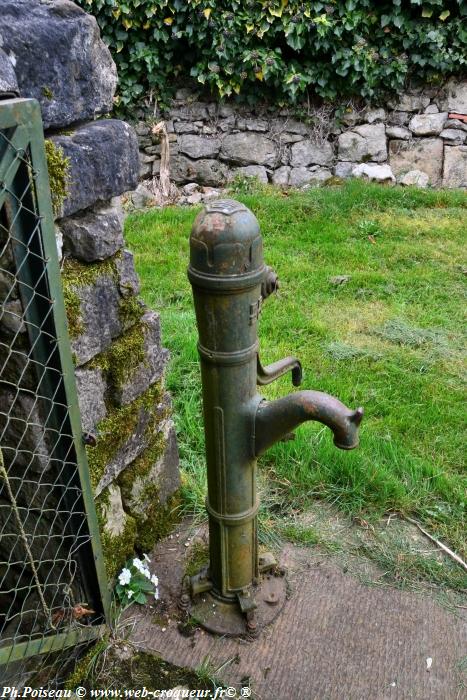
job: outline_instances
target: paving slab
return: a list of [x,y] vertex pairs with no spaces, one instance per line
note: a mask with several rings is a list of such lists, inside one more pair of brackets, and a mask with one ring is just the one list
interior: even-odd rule
[[148,606],[132,612],[135,622],[132,641],[141,648],[158,653],[166,660],[181,666],[197,668],[208,660],[214,669],[229,661],[220,674],[224,681],[240,689],[243,679],[250,678],[254,698],[282,700],[457,700],[467,697],[467,687],[462,680],[462,659],[467,653],[467,617],[449,612],[431,596],[385,587],[364,585],[349,573],[345,573],[332,559],[317,559],[312,550],[286,544],[281,555],[281,564],[287,567],[291,596],[276,621],[255,640],[219,638],[199,629],[192,637],[184,637],[177,629],[177,603],[189,548],[186,544],[190,531],[182,526],[173,536],[160,543],[152,554],[152,567],[160,578],[161,598],[155,609]]

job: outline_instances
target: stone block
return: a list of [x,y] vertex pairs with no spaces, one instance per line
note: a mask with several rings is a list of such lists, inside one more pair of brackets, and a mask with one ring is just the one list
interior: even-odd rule
[[467,188],[467,146],[450,146],[446,145],[444,152],[444,159],[443,178],[442,183],[444,187],[453,188]]
[[150,135],[151,131],[149,124],[143,121],[140,121],[135,124],[133,124],[133,127],[135,132],[138,137],[145,137]]
[[172,420],[165,420],[160,427],[161,437],[164,444],[162,453],[146,473],[135,477],[130,489],[124,490],[122,494],[125,511],[138,519],[144,518],[149,508],[153,505],[155,491],[159,503],[163,506],[180,485],[179,460],[174,426]]
[[140,285],[138,276],[135,269],[133,252],[127,250],[123,250],[120,256],[115,257],[115,264],[118,275],[118,285],[119,291],[122,297],[136,296],[140,291]]
[[41,473],[50,469],[52,464],[50,456],[57,439],[57,431],[45,427],[46,419],[50,409],[50,402],[38,399],[30,391],[11,389],[3,389],[0,395],[0,432],[2,436],[2,450],[7,470],[11,468],[26,468],[36,473]]
[[78,128],[69,135],[59,135],[50,137],[51,141],[62,147],[65,155],[70,158],[70,176],[69,193],[64,203],[61,216],[69,216],[94,204],[99,201],[106,201],[129,190],[135,189],[138,183],[139,173],[139,155],[137,138],[132,128],[122,120],[108,119],[86,124]]
[[351,177],[353,168],[358,164],[350,161],[343,161],[341,162],[337,162],[334,168],[334,176],[345,179]]
[[332,177],[332,173],[330,170],[322,168],[310,169],[303,167],[291,168],[289,179],[289,185],[293,187],[302,187],[322,184],[327,180]]
[[94,433],[97,425],[106,415],[105,395],[107,387],[102,369],[98,368],[81,367],[75,370],[75,374],[82,427],[85,432]]
[[123,230],[123,212],[119,198],[115,198],[109,202],[96,205],[92,208],[68,218],[61,219],[57,224],[63,236],[64,252],[83,262],[90,262],[101,261],[115,254],[124,245]]
[[[16,76],[12,61],[8,55],[0,48],[0,94],[13,97],[19,94],[19,90]],[[14,56],[13,59],[15,61]]]
[[420,188],[426,188],[429,183],[429,178],[427,174],[419,170],[411,170],[404,175],[400,178],[399,183],[404,186],[416,186]]
[[419,95],[406,93],[399,96],[397,103],[391,102],[390,106],[397,111],[413,112],[420,111],[426,108],[430,102],[430,98],[426,96],[418,94]]
[[139,178],[142,180],[150,178],[152,174],[153,169],[152,162],[141,162],[139,168]]
[[209,115],[208,114],[207,106],[204,102],[194,101],[193,102],[181,105],[180,106],[171,108],[169,113],[171,119],[176,120],[194,121],[207,119]]
[[236,121],[235,116],[232,115],[224,119],[220,119],[217,124],[218,128],[223,132],[227,132],[233,129],[235,126]]
[[338,160],[358,162],[367,160],[377,162],[381,162],[387,159],[387,150],[384,124],[363,124],[341,134],[338,138]]
[[26,326],[24,322],[24,315],[22,305],[20,299],[13,299],[3,303],[0,309],[0,319],[1,329],[3,332],[7,332],[13,335],[26,332]]
[[245,118],[247,119],[239,118],[237,120],[237,128],[244,131],[260,132],[264,133],[268,131],[269,125],[267,121],[263,119]]
[[166,393],[160,402],[161,403],[148,409],[143,405],[137,406],[137,412],[133,431],[110,459],[106,466],[103,474],[95,490],[95,496],[97,496],[110,484],[115,481],[122,471],[136,459],[149,445],[154,436],[151,427],[158,418],[161,422],[165,416],[170,405],[170,399]]
[[297,134],[293,134],[288,132],[282,132],[279,134],[277,134],[277,138],[279,139],[281,144],[292,144],[297,143],[303,141],[303,136]]
[[333,146],[328,142],[324,141],[320,143],[315,143],[310,140],[303,140],[291,146],[291,151],[290,166],[297,167],[313,165],[328,165],[332,163],[333,157]]
[[467,133],[462,130],[458,129],[445,129],[440,133],[440,137],[444,140],[447,145],[462,145],[465,141],[467,137]]
[[437,186],[441,185],[443,156],[443,143],[442,139],[436,138],[420,138],[408,141],[396,140],[389,141],[389,163],[397,179],[412,170],[420,170],[428,175],[431,186]]
[[444,127],[448,115],[446,111],[441,113],[416,115],[410,120],[408,128],[417,136],[431,136],[440,134]]
[[435,114],[439,112],[440,111],[437,106],[436,104],[431,104],[427,106],[424,111],[425,114]]
[[154,192],[143,183],[139,183],[136,189],[127,195],[128,199],[131,203],[132,207],[136,209],[143,209],[147,207],[155,206],[155,199]]
[[445,128],[448,129],[454,129],[461,130],[467,132],[467,123],[459,119],[448,119],[445,124]]
[[40,0],[2,0],[0,18],[0,43],[2,50],[14,59],[16,76],[22,97],[32,97],[39,101],[45,128],[55,128],[90,119],[112,110],[117,78],[116,68],[107,47],[101,39],[96,19],[68,0],[47,3]]
[[71,292],[75,296],[79,308],[74,308],[72,312],[77,314],[76,323],[80,329],[79,334],[71,337],[71,346],[78,366],[84,364],[97,354],[104,351],[110,344],[122,331],[122,322],[119,314],[120,304],[120,295],[117,282],[112,274],[105,273],[98,276],[94,282],[80,286],[73,286]]
[[215,138],[206,138],[201,136],[185,134],[178,137],[178,148],[179,152],[193,159],[210,158],[214,158],[219,154],[221,143],[219,139]]
[[[141,345],[144,356],[140,362],[131,371],[126,378],[113,388],[113,401],[120,406],[128,404],[137,398],[151,385],[160,379],[169,357],[169,352],[161,348],[160,325],[159,315],[152,311],[147,311],[141,319]],[[122,336],[118,342],[123,344],[126,336]]]
[[233,169],[231,172],[231,180],[236,176],[255,178],[259,179],[260,182],[264,183],[268,183],[268,177],[266,168],[262,166],[256,165],[251,165]]
[[412,134],[410,130],[404,127],[400,126],[386,126],[386,136],[391,139],[397,139],[406,140],[411,138]]
[[411,116],[408,112],[404,111],[396,111],[389,114],[388,119],[388,123],[398,126],[404,126],[408,124],[410,120]]
[[310,130],[308,126],[302,122],[291,118],[285,119],[276,119],[272,120],[271,125],[271,130],[279,135],[285,132],[292,134],[299,135],[303,137],[309,137]]
[[280,167],[273,172],[272,177],[272,183],[279,186],[287,186],[289,183],[290,174],[291,168],[286,165]]
[[383,121],[386,119],[386,113],[385,109],[381,108],[377,108],[373,109],[367,109],[364,114],[366,123],[373,124],[374,122]]
[[228,169],[225,164],[213,159],[206,159],[192,160],[180,154],[171,157],[170,162],[170,178],[177,184],[183,184],[189,182],[195,181],[200,184],[216,187],[222,185],[226,182],[228,175]]
[[252,132],[245,132],[225,136],[222,142],[220,154],[220,158],[232,164],[241,166],[255,164],[273,167],[276,161],[277,155],[277,148],[273,141],[266,137],[260,134]]
[[190,122],[184,122],[180,121],[174,123],[174,132],[178,134],[198,134],[200,129],[194,124]]
[[389,165],[385,164],[366,163],[362,163],[355,166],[352,170],[352,177],[363,178],[373,181],[383,183],[394,183],[396,179]]
[[442,109],[443,109],[449,112],[453,112],[461,114],[467,114],[467,79],[461,80],[453,78],[445,85],[445,98],[440,102]]

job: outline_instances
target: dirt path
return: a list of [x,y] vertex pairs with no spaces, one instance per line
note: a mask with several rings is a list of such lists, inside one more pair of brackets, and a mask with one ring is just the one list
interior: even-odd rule
[[283,549],[282,562],[288,569],[292,594],[279,618],[257,640],[251,641],[217,638],[201,631],[189,638],[182,636],[177,629],[176,604],[188,549],[185,545],[187,533],[182,527],[177,534],[159,544],[153,554],[153,566],[161,581],[162,607],[166,614],[147,608],[137,611],[132,641],[146,650],[159,653],[166,660],[181,666],[199,667],[208,657],[214,669],[234,658],[220,673],[224,681],[240,688],[244,678],[250,677],[254,698],[282,700],[460,700],[467,697],[467,688],[462,682],[461,660],[467,653],[467,622],[438,604],[433,597],[385,587],[365,586],[331,560],[319,561],[311,550],[288,545]]

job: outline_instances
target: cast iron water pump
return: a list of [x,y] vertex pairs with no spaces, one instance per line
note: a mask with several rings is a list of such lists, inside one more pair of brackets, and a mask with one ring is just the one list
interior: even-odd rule
[[271,402],[265,401],[255,387],[267,384],[290,370],[295,387],[301,383],[301,364],[296,358],[289,357],[263,368],[258,353],[257,324],[262,302],[277,288],[277,276],[263,261],[262,240],[257,219],[243,204],[233,200],[218,200],[208,205],[195,219],[190,240],[190,262],[188,274],[193,290],[199,337],[198,348],[201,362],[208,487],[206,507],[209,516],[210,566],[191,579],[192,614],[206,629],[222,634],[234,635],[255,631],[274,619],[285,600],[286,586],[272,554],[258,554],[257,531],[257,516],[259,505],[256,488],[256,461],[258,456],[304,421],[317,420],[333,430],[335,446],[347,450],[358,446],[358,429],[363,413],[362,408],[352,411],[331,395],[313,391],[300,391]]

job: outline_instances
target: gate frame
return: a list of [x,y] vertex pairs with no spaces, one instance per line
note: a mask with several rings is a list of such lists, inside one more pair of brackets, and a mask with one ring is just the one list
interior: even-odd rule
[[[100,534],[83,437],[83,433],[63,293],[55,233],[41,113],[38,100],[16,98],[4,100],[0,99],[0,130],[15,129],[11,140],[15,149],[29,151],[36,204],[36,215],[40,222],[40,235],[45,261],[45,277],[52,303],[52,320],[55,330],[68,412],[79,479],[90,539],[86,544],[92,556],[97,587],[93,585],[93,592],[101,604],[105,623],[91,625],[0,648],[0,665],[36,655],[57,651],[97,638],[109,629],[111,601],[104,561]],[[5,189],[12,188],[19,166],[13,167],[14,159],[0,159],[0,195],[0,210],[6,199]],[[24,314],[37,324],[37,309],[32,303]],[[91,577],[83,573],[83,579],[89,587]],[[31,354],[34,358],[36,351],[34,347]]]

